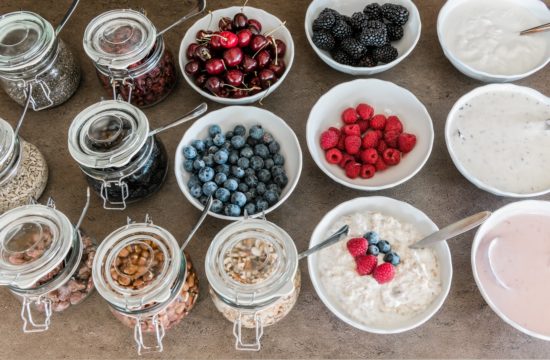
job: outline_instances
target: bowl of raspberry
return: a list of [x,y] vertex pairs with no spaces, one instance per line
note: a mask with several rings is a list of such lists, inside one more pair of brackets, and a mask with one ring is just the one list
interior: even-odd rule
[[420,37],[421,31],[421,22],[418,10],[411,0],[391,0],[378,3],[371,0],[350,0],[346,1],[330,0],[313,0],[309,6],[305,18],[305,32],[310,44],[319,57],[327,64],[335,70],[353,75],[371,75],[385,71],[395,66],[407,57],[415,47]]
[[373,79],[361,79],[337,85],[322,96],[311,110],[306,127],[307,144],[311,155],[320,169],[331,178],[342,185],[359,190],[374,191],[394,187],[407,181],[420,171],[428,159],[433,148],[434,134],[432,120],[425,106],[409,91],[390,82]]

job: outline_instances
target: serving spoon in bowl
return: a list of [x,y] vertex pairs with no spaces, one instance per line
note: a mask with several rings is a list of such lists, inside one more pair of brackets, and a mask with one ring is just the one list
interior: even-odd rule
[[520,35],[525,35],[542,32],[549,31],[550,31],[550,23],[547,23],[542,25],[527,29],[520,32]]

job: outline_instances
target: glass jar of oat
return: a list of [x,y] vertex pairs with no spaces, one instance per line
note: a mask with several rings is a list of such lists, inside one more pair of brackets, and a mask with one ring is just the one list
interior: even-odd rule
[[0,118],[0,214],[12,209],[26,204],[33,199],[38,199],[42,194],[46,186],[48,179],[48,168],[45,159],[38,149],[33,145],[25,141],[20,137],[15,135],[14,131],[10,124],[4,120]]
[[8,95],[21,106],[25,105],[28,96],[30,96],[30,104],[35,111],[59,105],[68,100],[76,91],[79,85],[81,76],[79,64],[74,56],[67,46],[56,34],[52,25],[38,14],[26,11],[17,11],[0,16],[0,83]]
[[[233,323],[233,333],[236,339],[235,348],[239,350],[260,350],[263,328],[274,324],[282,319],[290,312],[297,300],[300,291],[301,281],[296,247],[291,237],[282,229],[276,225],[263,219],[246,219],[227,226],[219,232],[213,240],[208,250],[205,261],[206,274],[210,285],[210,295],[217,309],[227,319]],[[247,342],[243,341],[243,327],[253,329],[254,340]]]
[[69,151],[71,155],[79,164],[89,184],[103,200],[105,209],[125,209],[128,203],[134,202],[152,194],[160,188],[165,180],[168,168],[167,154],[163,144],[156,136],[150,136],[148,119],[140,109],[124,101],[107,100],[90,106],[77,115],[69,129]]
[[108,11],[98,16],[91,21],[85,30],[83,43],[86,54],[91,58],[94,63],[99,80],[109,95],[115,99],[120,98],[142,108],[151,106],[163,100],[175,87],[177,80],[177,74],[173,54],[166,48],[162,35],[158,35],[154,25],[143,13],[128,9]]
[[[98,248],[98,253],[93,265],[93,278],[99,293],[109,304],[113,315],[124,324],[134,329],[134,337],[139,355],[146,352],[162,352],[165,332],[180,322],[193,307],[199,294],[198,279],[188,255],[182,253],[175,238],[166,230],[153,224],[149,216],[144,223],[130,223],[108,235]],[[147,333],[151,333],[153,345],[146,345],[145,337]]]
[[55,209],[55,205],[50,198],[47,205],[32,204],[13,209],[0,216],[0,285],[5,285],[22,303],[21,317],[23,321],[23,329],[25,333],[46,331],[49,327],[52,313],[62,311],[73,305],[78,305],[93,291],[92,268],[96,247],[92,239],[73,226],[70,220],[61,212]]

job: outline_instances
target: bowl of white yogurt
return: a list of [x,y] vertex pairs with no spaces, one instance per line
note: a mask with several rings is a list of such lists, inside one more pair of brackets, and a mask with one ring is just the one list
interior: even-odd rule
[[[324,304],[341,320],[358,329],[369,332],[381,334],[399,333],[418,327],[427,321],[440,309],[448,294],[451,285],[452,273],[452,263],[450,251],[446,242],[440,242],[432,247],[418,250],[408,249],[410,245],[439,229],[426,214],[407,203],[385,197],[374,196],[358,198],[342,203],[325,215],[312,234],[309,246],[313,247],[345,224],[351,227],[347,238],[308,257],[308,267],[311,280],[318,295]],[[361,236],[368,231],[376,231],[381,238],[390,242],[392,247],[401,257],[401,263],[395,267],[395,278],[388,283],[378,284],[372,276],[361,276],[357,274],[353,257],[349,254],[346,245],[348,239]]]
[[533,89],[509,84],[492,84],[476,88],[459,99],[452,108],[447,118],[445,130],[445,139],[448,150],[453,162],[462,175],[479,188],[496,195],[521,198],[538,196],[550,193],[550,157],[548,153],[550,146],[550,128],[545,124],[550,117],[550,98]]
[[437,31],[440,44],[446,56],[457,69],[464,74],[475,79],[486,82],[506,82],[515,81],[531,75],[546,66],[550,61],[550,32],[545,32],[521,36],[519,32],[526,29],[550,22],[550,11],[542,0],[448,0],[439,12],[437,23]]

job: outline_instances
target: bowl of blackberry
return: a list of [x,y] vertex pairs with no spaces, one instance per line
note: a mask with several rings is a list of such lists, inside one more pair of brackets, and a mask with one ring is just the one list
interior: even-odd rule
[[245,214],[252,217],[270,213],[283,203],[291,194],[297,185],[302,169],[302,154],[299,142],[294,132],[281,118],[266,110],[249,106],[230,106],[210,113],[198,120],[186,131],[177,148],[174,167],[178,184],[187,199],[197,208],[203,210],[209,195],[214,198],[209,214],[217,218],[232,221],[245,218]]
[[407,57],[415,47],[420,37],[421,31],[421,22],[418,10],[411,0],[392,0],[380,3],[371,1],[359,0],[342,1],[336,0],[313,0],[308,8],[305,20],[305,29],[307,38],[315,52],[324,62],[335,70],[353,75],[371,75],[385,71],[395,66]]

